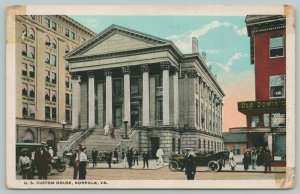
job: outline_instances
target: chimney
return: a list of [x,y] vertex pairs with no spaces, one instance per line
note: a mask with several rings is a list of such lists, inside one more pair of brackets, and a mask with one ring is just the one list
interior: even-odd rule
[[202,52],[202,58],[204,63],[206,63],[206,53],[204,52]]
[[192,52],[193,54],[198,53],[199,53],[198,48],[198,39],[196,37],[192,37]]

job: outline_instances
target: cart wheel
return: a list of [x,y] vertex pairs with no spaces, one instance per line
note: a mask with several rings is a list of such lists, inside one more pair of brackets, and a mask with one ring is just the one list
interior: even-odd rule
[[220,166],[218,162],[216,161],[210,161],[208,165],[208,167],[211,172],[217,172],[218,171]]
[[169,169],[172,171],[179,171],[180,166],[177,161],[171,161],[169,164]]

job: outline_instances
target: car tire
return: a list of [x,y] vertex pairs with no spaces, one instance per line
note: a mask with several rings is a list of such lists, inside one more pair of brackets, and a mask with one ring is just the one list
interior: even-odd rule
[[208,163],[208,167],[211,172],[217,172],[219,170],[220,166],[218,162],[216,161],[211,161]]
[[171,161],[169,164],[169,169],[174,172],[177,171],[181,170],[180,169],[180,166],[178,162],[176,161]]
[[66,169],[66,165],[63,165],[59,168],[57,168],[57,171],[61,173],[65,171]]

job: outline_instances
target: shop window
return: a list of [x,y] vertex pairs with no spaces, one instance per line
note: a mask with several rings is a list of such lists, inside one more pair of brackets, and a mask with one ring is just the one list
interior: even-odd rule
[[285,161],[286,159],[286,135],[282,134],[274,134],[273,137],[273,148],[272,152],[274,160],[275,161]]
[[36,110],[35,105],[31,104],[29,106],[29,115],[31,118],[35,118],[35,116]]
[[280,57],[284,56],[284,39],[281,35],[281,37],[271,37],[270,42],[270,57]]
[[120,79],[115,79],[117,80],[113,80],[113,95],[116,96],[121,96],[122,94],[122,89],[121,84],[122,84]]
[[131,84],[130,82],[131,88],[131,94],[134,95],[139,95],[139,78],[133,78],[130,80]]
[[22,27],[22,35],[21,33],[22,40],[26,39],[24,38],[27,37],[27,26],[23,24]]
[[45,79],[46,82],[50,82],[50,71],[46,70],[46,74]]
[[65,49],[65,53],[69,53],[70,47],[69,49],[69,45],[66,45]]
[[70,105],[70,94],[66,93],[65,97],[66,99],[66,105]]
[[24,96],[28,96],[28,89],[27,84],[23,83],[22,86],[22,95]]
[[23,76],[27,76],[27,64],[23,63],[22,64],[22,74]]
[[50,46],[51,45],[50,38],[47,34],[45,37],[45,44],[46,46]]
[[70,88],[70,78],[68,77],[66,77],[66,82],[65,80],[66,88]]
[[45,27],[51,28],[50,27],[50,20],[47,18],[45,18]]
[[35,97],[35,86],[33,85],[29,85],[29,96],[33,98]]
[[51,93],[51,100],[52,102],[56,102],[56,91],[52,90]]
[[51,28],[56,31],[57,30],[57,26],[56,22],[52,21],[51,24]]
[[240,155],[240,145],[235,145],[234,150],[234,155]]
[[54,107],[52,107],[52,120],[56,120],[56,108]]
[[35,76],[35,67],[32,65],[30,65],[29,68],[29,76],[32,78],[36,77]]
[[264,127],[270,127],[270,115],[268,114],[263,114],[264,120]]
[[286,125],[286,114],[278,113],[272,113],[271,119],[271,123],[272,127],[285,127]]
[[22,115],[23,117],[27,117],[28,115],[28,104],[27,103],[23,103],[22,108]]
[[68,37],[70,36],[69,30],[67,29],[65,29],[65,36]]
[[45,119],[51,119],[50,114],[50,107],[46,106],[45,109]]
[[45,89],[45,101],[50,101],[50,90],[49,89]]
[[75,40],[75,33],[71,31],[70,34],[70,38],[73,40]]
[[55,49],[57,48],[57,43],[56,39],[52,38],[51,47]]
[[45,53],[45,63],[50,64],[50,54],[46,52]]
[[23,43],[22,44],[22,54],[23,56],[27,56],[27,45]]
[[56,66],[56,56],[55,55],[51,55],[50,59],[50,63],[52,66]]
[[259,127],[259,116],[257,115],[252,115],[251,118],[251,127],[254,128]]
[[35,47],[31,46],[29,46],[29,50],[27,51],[29,51],[27,56],[30,58],[35,59]]
[[56,73],[52,72],[51,74],[51,78],[49,79],[51,79],[51,83],[56,84]]
[[283,75],[277,75],[275,76],[270,76],[270,98],[284,98],[285,96],[285,76]]

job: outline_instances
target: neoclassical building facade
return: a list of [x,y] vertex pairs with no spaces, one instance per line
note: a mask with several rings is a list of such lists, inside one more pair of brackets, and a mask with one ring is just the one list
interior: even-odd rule
[[72,75],[73,88],[72,117],[72,129],[86,129],[90,128],[103,129],[105,124],[113,125],[116,132],[124,132],[124,120],[128,122],[129,129],[139,130],[139,140],[137,145],[140,150],[147,149],[154,154],[158,147],[162,147],[167,155],[172,152],[176,152],[185,147],[192,147],[196,149],[212,149],[216,151],[223,150],[222,129],[222,110],[224,93],[214,76],[206,65],[205,54],[199,55],[197,45],[197,40],[193,38],[193,54],[184,54],[170,41],[116,25],[112,25],[68,54],[65,59],[70,62],[70,71]]

